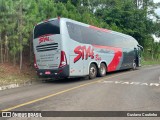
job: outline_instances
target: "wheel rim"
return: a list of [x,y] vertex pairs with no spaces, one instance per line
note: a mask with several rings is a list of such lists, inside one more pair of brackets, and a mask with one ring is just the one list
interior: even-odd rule
[[105,67],[101,67],[100,71],[101,69],[101,74],[104,75],[106,70],[105,71]]
[[133,69],[136,69],[136,65],[137,64],[133,63]]
[[91,66],[90,71],[91,76],[95,76],[96,72],[96,70],[93,66],[92,68]]

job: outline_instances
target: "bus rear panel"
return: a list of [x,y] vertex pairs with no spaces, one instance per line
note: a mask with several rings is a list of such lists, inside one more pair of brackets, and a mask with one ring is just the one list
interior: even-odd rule
[[69,76],[68,72],[69,70],[69,66],[67,65],[67,61],[65,52],[62,49],[62,41],[60,31],[60,20],[58,19],[53,19],[55,20],[51,20],[43,22],[35,26],[34,33],[34,39],[33,43],[34,51],[35,58],[34,65],[37,71],[38,76],[41,77],[45,78],[45,77],[49,78],[60,77],[67,77]]

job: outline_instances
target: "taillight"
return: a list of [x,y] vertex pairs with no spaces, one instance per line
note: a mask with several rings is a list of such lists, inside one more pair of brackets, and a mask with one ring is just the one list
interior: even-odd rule
[[67,65],[67,61],[65,52],[63,51],[61,51],[61,56],[59,68],[63,67]]
[[36,60],[36,56],[34,54],[34,66],[37,70],[38,68]]

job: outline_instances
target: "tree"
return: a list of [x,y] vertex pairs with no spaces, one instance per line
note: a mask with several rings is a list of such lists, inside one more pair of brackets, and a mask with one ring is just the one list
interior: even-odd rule
[[[18,62],[21,70],[24,61],[27,57],[31,63],[33,60],[33,50],[32,46],[33,36],[33,31],[35,24],[41,21],[52,18],[58,17],[58,16],[70,18],[75,20],[93,25],[100,27],[109,29],[117,31],[128,34],[132,36],[137,39],[140,44],[144,47],[146,53],[149,54],[147,50],[151,50],[153,55],[152,55],[154,59],[159,57],[159,48],[160,48],[158,43],[154,43],[152,36],[154,33],[156,36],[160,36],[160,16],[154,13],[154,9],[160,7],[160,3],[153,3],[153,0],[6,0],[0,0],[0,62],[3,63],[8,61],[13,63],[15,66]],[[149,16],[153,16],[157,19],[154,22]]]

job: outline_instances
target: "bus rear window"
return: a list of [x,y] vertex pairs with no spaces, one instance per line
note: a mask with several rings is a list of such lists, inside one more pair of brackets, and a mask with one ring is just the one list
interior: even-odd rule
[[60,34],[59,20],[54,20],[46,22],[45,22],[36,26],[34,30],[34,38],[37,38],[44,35],[49,34]]

